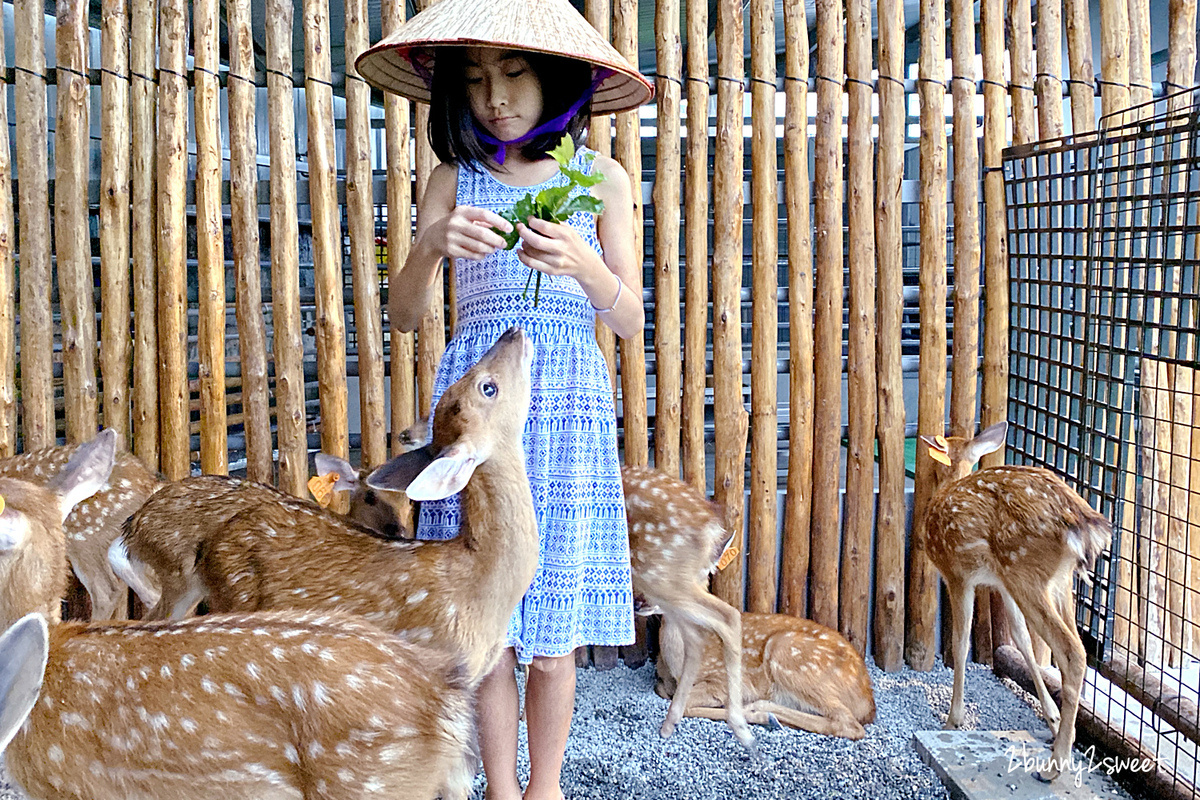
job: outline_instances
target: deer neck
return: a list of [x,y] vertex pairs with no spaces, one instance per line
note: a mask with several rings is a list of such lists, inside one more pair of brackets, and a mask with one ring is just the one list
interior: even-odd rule
[[515,566],[528,559],[531,549],[535,559],[538,540],[537,525],[523,452],[513,446],[497,450],[489,459],[477,468],[462,494],[462,523],[459,535],[467,549],[489,556],[493,563],[507,562]]

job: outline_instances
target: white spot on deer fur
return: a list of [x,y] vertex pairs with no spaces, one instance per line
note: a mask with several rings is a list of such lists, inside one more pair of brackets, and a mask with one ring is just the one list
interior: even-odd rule
[[160,674],[162,678],[166,679],[170,678],[172,674],[169,665],[163,665],[160,669]]
[[299,756],[296,749],[293,745],[289,744],[284,746],[284,755],[287,761],[294,764],[299,764]]
[[246,670],[249,676],[255,680],[261,679],[261,671],[257,664],[251,662],[246,664]]
[[280,686],[272,686],[269,691],[271,695],[277,702],[281,704],[285,703],[287,698],[286,694]]
[[406,605],[411,605],[423,601],[429,594],[427,590],[421,589],[408,596],[406,600]]
[[180,724],[183,729],[190,734],[194,734],[198,729],[198,725],[193,719],[184,717],[180,719]]
[[306,700],[303,687],[299,685],[293,685],[292,690],[292,699],[296,706],[300,711],[304,711],[306,708]]
[[184,668],[188,668],[194,665],[196,661],[195,657],[189,654],[183,654],[180,658],[180,665]]
[[64,760],[64,754],[62,748],[56,744],[50,746],[47,751],[47,756],[53,763],[62,763]]
[[340,780],[344,783],[348,784],[352,783],[354,779],[354,775],[352,771],[346,768],[340,768],[337,773]]
[[345,682],[352,690],[361,690],[365,685],[362,679],[356,675],[350,674],[345,677]]
[[379,758],[386,764],[394,764],[401,763],[405,756],[405,749],[402,745],[394,744],[389,744],[379,750]]
[[238,687],[231,683],[227,682],[224,685],[225,692],[230,696],[244,699],[244,695]]
[[348,742],[342,741],[335,748],[335,752],[339,757],[346,758],[353,756],[354,752],[353,746]]
[[309,745],[307,749],[308,756],[311,758],[315,758],[323,754],[325,750],[322,744],[317,741],[312,741]]
[[92,726],[89,720],[80,714],[72,712],[64,712],[60,715],[60,719],[63,725],[69,727],[78,727],[86,730],[90,730]]
[[312,695],[314,700],[318,705],[323,706],[331,705],[332,701],[328,691],[325,685],[319,681],[315,681],[312,686]]
[[201,687],[206,693],[215,694],[218,690],[216,683],[206,676],[201,680]]

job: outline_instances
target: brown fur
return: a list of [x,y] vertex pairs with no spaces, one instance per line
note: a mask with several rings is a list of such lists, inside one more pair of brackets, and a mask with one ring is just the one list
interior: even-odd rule
[[31,611],[42,613],[54,623],[60,619],[61,598],[66,594],[68,567],[58,498],[50,489],[18,479],[0,477],[0,495],[4,501],[4,509],[0,516],[8,523],[29,526],[23,546],[13,551],[0,551],[0,629],[6,629],[18,619]]
[[[114,574],[107,559],[108,547],[120,534],[124,521],[152,494],[162,485],[159,478],[131,453],[119,453],[116,459],[109,482],[95,495],[76,506],[63,524],[66,541],[66,557],[81,583],[87,588],[92,604],[92,619],[103,620],[125,617],[127,588]],[[18,478],[41,484],[58,473],[77,449],[79,445],[68,445],[23,453],[0,460],[0,476]]]

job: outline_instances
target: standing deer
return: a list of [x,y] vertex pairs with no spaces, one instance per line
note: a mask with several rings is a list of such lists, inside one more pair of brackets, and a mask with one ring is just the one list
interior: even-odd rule
[[344,798],[466,796],[473,776],[473,709],[462,666],[445,654],[397,639],[359,620],[340,615],[258,614],[207,617],[172,623],[126,624],[57,623],[56,609],[66,582],[66,560],[43,556],[64,551],[62,520],[74,505],[103,485],[112,466],[112,439],[103,437],[78,449],[61,473],[42,486],[0,478],[0,517],[0,623],[9,630],[0,638],[0,743],[10,775],[30,796],[58,800],[116,797],[203,798],[219,794],[232,800],[273,797]]
[[[531,583],[538,564],[538,534],[522,441],[530,398],[531,343],[519,329],[511,329],[461,379],[449,387],[438,404],[432,444],[393,459],[370,475],[367,485],[380,490],[405,489],[413,500],[435,499],[462,492],[463,522],[459,537],[443,541],[396,541],[373,535],[316,506],[281,503],[259,504],[231,516],[223,525],[210,525],[197,550],[196,572],[213,611],[285,609],[339,610],[363,616],[387,631],[403,634],[411,640],[433,644],[463,657],[473,687],[498,660],[512,612]],[[209,505],[171,494],[169,487],[150,501],[131,522],[130,552],[143,560],[149,554],[135,549],[135,542],[150,541],[165,526],[175,520],[212,513]]]
[[859,739],[865,735],[863,724],[873,721],[876,709],[865,661],[839,633],[811,621],[781,614],[740,613],[707,591],[708,579],[731,538],[721,523],[717,508],[695,489],[655,470],[626,466],[624,472],[635,594],[664,614],[660,635],[660,693],[672,700],[662,732],[668,736],[682,715],[726,721],[744,745],[752,741],[745,722],[765,724],[773,717],[784,724],[823,734]]
[[[163,484],[134,454],[118,453],[108,482],[94,495],[77,505],[63,524],[66,540],[66,558],[91,598],[92,620],[106,620],[125,616],[127,589],[114,573],[107,559],[108,546],[120,535],[124,520]],[[27,452],[0,460],[0,477],[18,478],[42,485],[62,469],[81,445],[67,445]],[[98,436],[116,436],[107,429]]]
[[[962,722],[965,661],[968,652],[976,586],[988,586],[1000,592],[1010,616],[1013,636],[1030,670],[1051,731],[1055,733],[1050,769],[1037,777],[1047,781],[1054,780],[1068,763],[1074,740],[1074,726],[1086,669],[1086,654],[1074,622],[1073,575],[1090,570],[1111,539],[1111,524],[1054,473],[1044,468],[1009,465],[970,471],[979,458],[1003,446],[1008,424],[1000,421],[973,438],[921,436],[946,480],[932,496],[916,535],[947,584],[953,620],[954,689],[946,728],[957,728]],[[1045,686],[1031,647],[1030,628],[1047,642],[1063,674],[1061,717]]]

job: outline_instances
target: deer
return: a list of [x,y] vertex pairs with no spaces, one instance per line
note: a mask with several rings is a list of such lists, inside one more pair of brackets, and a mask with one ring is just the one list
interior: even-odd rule
[[[1073,576],[1080,572],[1086,580],[1097,558],[1111,543],[1111,523],[1052,471],[1040,467],[1008,465],[970,471],[980,458],[1004,446],[1008,423],[1002,420],[972,437],[921,436],[942,480],[918,525],[916,539],[945,581],[950,599],[954,672],[953,694],[945,728],[961,727],[964,715],[963,689],[976,586],[987,586],[999,592],[1009,616],[1014,639],[1028,667],[1054,740],[1048,769],[1034,775],[1047,783],[1058,777],[1069,762],[1080,695],[1086,671],[1086,654],[1074,621]],[[1046,642],[1062,672],[1062,705],[1061,714],[1047,691],[1031,645],[1030,628]]]
[[696,489],[664,473],[648,468],[626,466],[623,471],[634,591],[644,605],[638,613],[661,613],[659,673],[662,678],[656,690],[672,702],[660,733],[668,737],[683,716],[725,721],[744,745],[751,739],[746,723],[786,725],[828,735],[859,739],[865,736],[863,725],[874,720],[875,703],[864,660],[840,634],[811,621],[782,614],[743,613],[712,595],[707,588],[709,576],[737,556],[716,505]]
[[[91,598],[91,618],[95,620],[117,619],[126,615],[127,588],[113,571],[107,559],[108,548],[120,534],[123,521],[163,484],[134,454],[117,453],[108,483],[93,496],[78,504],[63,523],[66,540],[66,559]],[[0,477],[19,478],[42,485],[62,469],[81,445],[74,444],[29,451],[0,460]],[[116,436],[106,428],[99,436]]]
[[[144,503],[125,519],[119,536],[108,545],[107,560],[113,572],[131,585],[148,608],[146,620],[181,619],[191,613],[207,594],[195,570],[199,550],[211,535],[241,511],[263,504],[287,507],[291,513],[303,516],[316,507],[306,499],[297,498],[265,484],[223,475],[205,475],[186,478],[166,485],[154,502]],[[407,535],[394,508],[361,480],[358,471],[343,459],[320,452],[314,457],[319,475],[336,474],[333,491],[348,490],[351,494],[349,511],[344,522],[386,538],[399,538]]]
[[[343,611],[363,617],[385,630],[462,656],[473,688],[499,659],[511,614],[530,585],[538,564],[538,533],[522,440],[530,399],[531,342],[518,328],[508,330],[461,379],[449,386],[437,405],[431,444],[392,459],[367,476],[367,486],[380,491],[405,490],[413,500],[431,500],[461,493],[463,524],[458,537],[443,541],[385,539],[375,536],[314,505],[263,503],[243,510],[211,528],[198,550],[196,571],[211,611],[236,612],[278,609]],[[141,526],[148,517],[166,520],[197,514],[196,508],[166,488],[143,508],[133,523]],[[139,534],[148,539],[154,531],[144,530]]]

